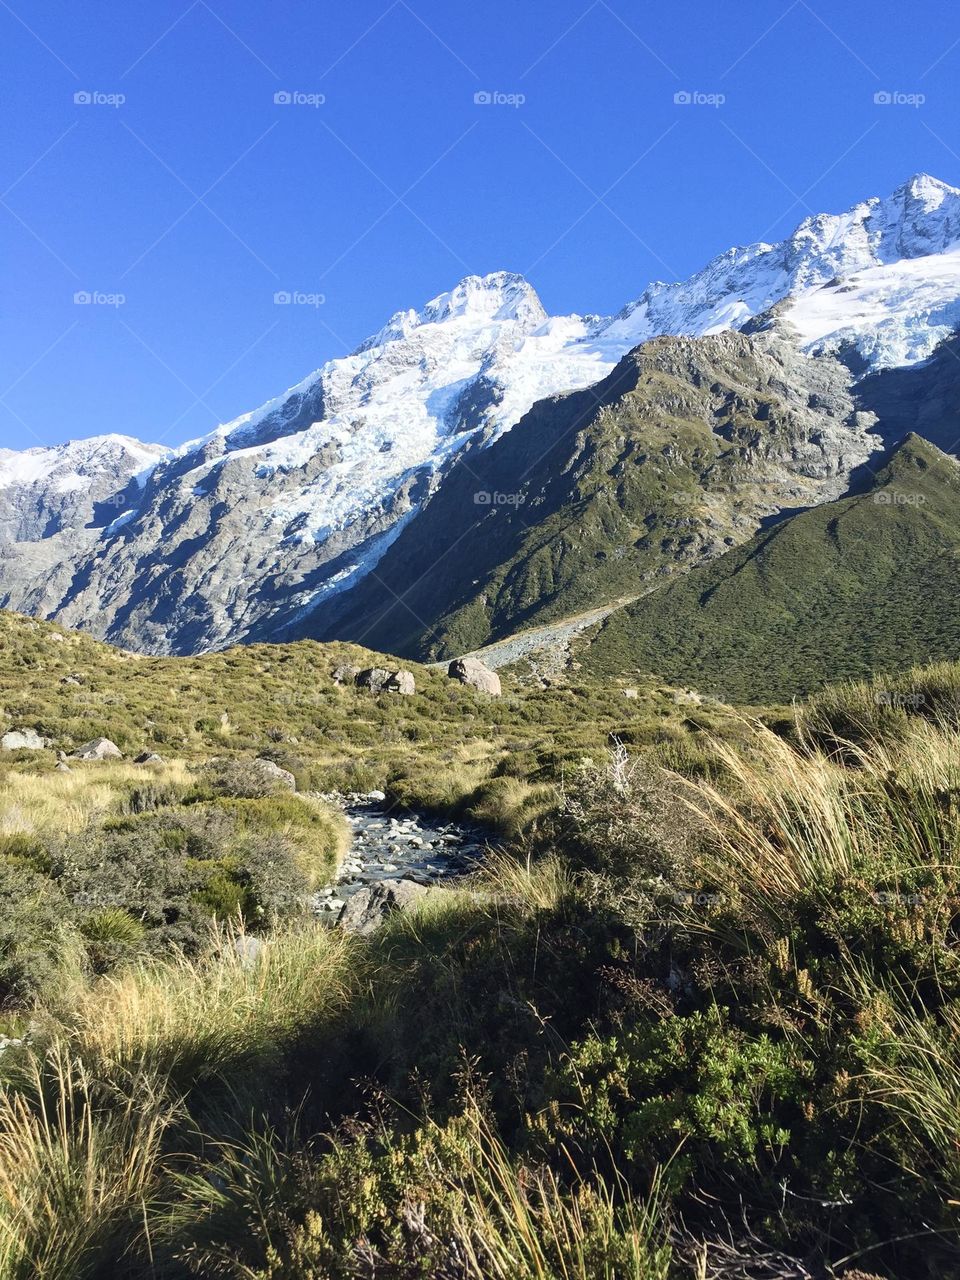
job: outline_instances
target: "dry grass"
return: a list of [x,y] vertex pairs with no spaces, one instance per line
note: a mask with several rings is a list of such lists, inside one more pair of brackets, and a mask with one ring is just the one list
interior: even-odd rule
[[220,946],[202,960],[177,959],[154,965],[141,964],[74,994],[64,1021],[75,1053],[103,1074],[119,1081],[146,1073],[184,1094],[200,1082],[237,1080],[247,1072],[264,1072],[279,1060],[297,1035],[331,1015],[347,998],[357,977],[352,961],[355,948],[344,934],[318,925],[261,940],[223,931]]
[[41,835],[50,833],[75,834],[93,822],[116,810],[126,789],[138,783],[152,782],[187,787],[191,781],[187,766],[179,761],[146,769],[123,761],[73,765],[70,774],[51,770],[41,773],[10,769],[0,777],[0,835],[22,834]]
[[529,854],[524,858],[491,848],[486,857],[483,868],[477,879],[478,888],[498,900],[518,903],[532,910],[551,910],[574,889],[574,878],[568,865],[556,855],[535,858]]
[[882,868],[886,874],[948,865],[960,847],[960,824],[946,798],[960,786],[960,738],[944,726],[917,720],[900,740],[848,746],[842,757],[811,748],[801,752],[758,725],[750,751],[743,753],[718,742],[715,749],[724,769],[724,789],[704,782],[690,787],[691,805],[707,818],[714,846],[709,873],[728,888],[782,899],[829,886],[869,868]]
[[81,1280],[119,1262],[125,1243],[145,1218],[156,1175],[163,1136],[173,1117],[173,1110],[145,1077],[132,1081],[128,1093],[106,1105],[97,1084],[62,1043],[55,1046],[46,1060],[32,1060],[21,1090],[0,1092],[0,1274],[7,1280]]

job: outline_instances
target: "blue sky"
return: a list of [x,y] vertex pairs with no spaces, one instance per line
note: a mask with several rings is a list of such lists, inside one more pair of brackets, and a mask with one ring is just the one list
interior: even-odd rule
[[[960,17],[954,0],[873,1],[683,0],[657,5],[629,0],[355,0],[347,4],[313,0],[159,0],[133,5],[115,0],[0,0],[0,46],[3,50],[0,234],[5,269],[0,330],[0,445],[20,448],[115,430],[174,445],[254,407],[362,340],[400,307],[418,306],[465,275],[506,268],[528,274],[549,311],[615,312],[651,279],[684,277],[730,244],[782,237],[809,211],[839,210],[870,194],[885,194],[918,169],[960,184]],[[324,297],[323,305],[274,303],[281,291]],[[923,97],[921,105],[875,103],[882,92]],[[675,102],[681,92],[724,97],[720,105]],[[514,101],[477,102],[476,94],[498,94]]]

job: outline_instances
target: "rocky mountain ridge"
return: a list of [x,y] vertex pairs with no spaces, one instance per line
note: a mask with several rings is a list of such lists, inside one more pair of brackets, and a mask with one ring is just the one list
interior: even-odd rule
[[[808,218],[780,245],[757,244],[723,253],[684,283],[654,284],[615,318],[547,315],[529,282],[509,272],[469,278],[416,311],[401,311],[350,356],[329,363],[278,398],[176,451],[111,436],[45,450],[0,451],[0,605],[60,621],[148,653],[200,652],[245,640],[327,627],[439,491],[455,463],[493,445],[541,400],[600,384],[631,348],[664,334],[699,336],[741,327],[774,308],[773,326],[806,351],[841,355],[859,373],[918,366],[960,321],[960,254],[950,251],[960,236],[960,191],[920,174],[884,200],[868,200],[845,213]],[[771,509],[791,506],[790,481]]]

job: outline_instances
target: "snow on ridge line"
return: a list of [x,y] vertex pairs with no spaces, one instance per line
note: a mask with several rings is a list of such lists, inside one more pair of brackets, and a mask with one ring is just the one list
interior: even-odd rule
[[869,268],[797,296],[783,312],[785,321],[793,328],[804,350],[812,353],[831,352],[846,344],[854,344],[873,370],[917,364],[930,356],[938,343],[960,327],[960,242],[949,251]]
[[130,478],[142,479],[173,452],[163,446],[144,443],[132,437],[120,434],[106,434],[98,436],[72,440],[57,445],[32,447],[24,450],[0,449],[0,489],[32,485],[48,481],[62,493],[70,487],[80,488],[91,482],[98,473],[119,474],[124,459],[140,465],[138,469],[127,473]]
[[[789,238],[774,245],[763,243],[728,249],[684,282],[656,282],[614,317],[547,316],[533,287],[520,275],[505,271],[468,277],[415,311],[398,311],[385,326],[346,357],[331,360],[279,396],[175,450],[165,450],[117,435],[73,443],[88,450],[99,442],[116,442],[131,452],[144,451],[144,465],[206,453],[195,470],[216,466],[226,456],[260,455],[267,467],[297,466],[320,448],[339,450],[343,470],[365,467],[371,483],[380,484],[429,459],[452,434],[489,427],[492,438],[510,429],[538,398],[583,387],[604,377],[631,347],[664,333],[699,335],[740,327],[754,315],[792,294],[822,289],[833,277],[878,266],[896,248],[916,260],[924,248],[942,252],[945,243],[960,236],[960,190],[920,173],[884,199],[872,198],[838,215],[822,214],[804,219]],[[268,443],[256,443],[256,429],[295,398],[322,391],[323,419],[280,436]],[[37,482],[64,460],[55,450],[21,452],[17,466],[0,450],[0,485]],[[496,391],[480,419],[470,424],[456,420],[456,394],[485,379]],[[867,359],[894,359],[900,350],[918,350],[915,340],[897,341],[891,333],[886,344],[868,341]],[[805,311],[794,309],[794,323],[814,324]],[[321,503],[322,483],[311,497]],[[906,301],[893,291],[894,306]],[[391,461],[375,455],[394,452]]]

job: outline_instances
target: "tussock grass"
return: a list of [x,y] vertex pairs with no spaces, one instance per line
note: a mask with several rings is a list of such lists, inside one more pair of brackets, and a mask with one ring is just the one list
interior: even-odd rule
[[960,828],[951,798],[960,786],[960,737],[941,724],[918,720],[896,740],[845,743],[842,757],[809,744],[801,752],[758,724],[750,750],[742,753],[721,742],[714,748],[724,770],[724,788],[704,781],[690,787],[691,806],[707,819],[712,831],[714,852],[709,873],[728,888],[782,898],[824,889],[857,875],[893,877],[925,868],[948,869],[960,849]]
[[477,879],[478,888],[496,900],[516,903],[529,910],[549,911],[555,909],[562,900],[575,892],[575,878],[569,866],[557,855],[537,856],[529,849],[524,857],[520,851],[514,852],[492,849],[488,853]]
[[[147,1075],[178,1096],[215,1081],[237,1089],[243,1077],[264,1080],[303,1031],[316,1027],[344,1005],[357,980],[351,940],[340,932],[313,926],[261,940],[223,929],[218,947],[199,960],[177,959],[155,964],[139,964],[72,995],[61,1024],[75,1053],[90,1069],[118,1082]],[[47,1034],[64,1034],[53,1027]]]
[[107,1273],[107,1268],[116,1267],[150,1211],[164,1137],[174,1118],[175,1110],[146,1075],[132,1078],[123,1094],[105,1100],[98,1082],[63,1042],[57,1042],[45,1060],[31,1057],[18,1090],[8,1088],[0,1092],[0,1274],[7,1280],[77,1280]]
[[913,667],[894,676],[879,676],[869,681],[854,681],[831,686],[796,709],[797,728],[801,740],[829,750],[902,740],[918,721],[931,721],[954,731],[960,723],[960,664],[942,662],[922,667]]

